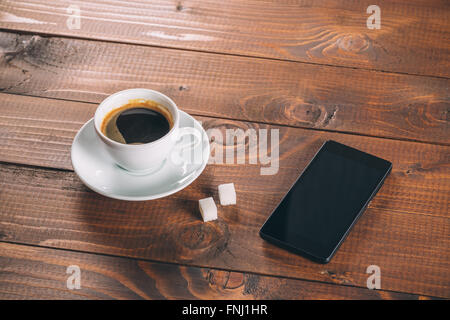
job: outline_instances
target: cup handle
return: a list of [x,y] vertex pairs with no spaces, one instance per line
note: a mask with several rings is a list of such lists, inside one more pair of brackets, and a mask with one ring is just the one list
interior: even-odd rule
[[[176,141],[175,146],[177,149],[181,149],[180,151],[187,149],[191,149],[195,148],[201,143],[202,139],[202,135],[199,130],[196,129],[191,127],[181,127],[183,128],[179,128],[178,140]],[[194,137],[194,141],[192,143],[192,141],[186,144],[182,144],[183,137],[189,135],[190,135]]]
[[[183,170],[185,175],[189,175],[195,171],[195,169],[190,171],[188,168],[190,162],[185,160],[182,154],[188,150],[194,150],[198,145],[202,143],[202,133],[198,130],[194,128],[190,127],[183,127],[179,129],[178,139],[175,143],[174,150],[176,151],[171,153],[171,157],[172,163],[179,167]],[[190,141],[189,143],[184,143],[182,138],[187,135],[190,135],[194,137],[194,142]],[[196,160],[193,161],[196,163]]]

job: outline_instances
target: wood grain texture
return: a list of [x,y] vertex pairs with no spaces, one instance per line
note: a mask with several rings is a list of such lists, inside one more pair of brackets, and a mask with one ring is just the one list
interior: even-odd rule
[[[253,299],[261,300],[270,299],[425,299],[429,297],[406,294],[310,282],[211,269],[180,266],[120,258],[45,249],[12,244],[0,243],[0,297],[4,299],[141,299]],[[67,277],[66,268],[70,265],[78,265],[81,270],[81,290],[68,290],[66,286]]]
[[0,89],[5,92],[99,103],[108,95],[123,89],[135,87],[151,88],[162,92],[173,98],[180,108],[193,114],[310,128],[446,144],[450,144],[450,103],[449,80],[322,66],[249,58],[228,56],[80,40],[19,35],[11,33],[0,33]]
[[[0,242],[0,299],[151,299],[155,300],[168,299],[247,299],[252,300],[279,299],[429,299],[429,297],[346,286],[342,286],[237,272],[148,262],[139,260],[49,249]],[[68,290],[66,285],[69,274],[66,273],[67,267],[73,265],[79,266],[81,273],[81,290]]]
[[[10,1],[0,2],[0,28],[41,34],[32,36],[0,31],[0,148],[0,298],[151,299],[300,299],[305,298],[422,299],[430,296],[450,298],[450,198],[449,95],[450,58],[450,7],[446,1],[381,1],[382,30],[367,30],[366,23],[368,1],[196,1],[57,1],[51,4],[40,0]],[[280,169],[276,176],[260,176],[261,165],[249,165],[248,141],[237,141],[230,149],[245,145],[245,164],[212,164],[189,188],[161,200],[134,203],[109,199],[88,190],[71,170],[70,145],[77,130],[92,116],[98,102],[113,92],[130,87],[146,87],[162,91],[174,99],[181,108],[197,116],[206,129],[278,129],[280,133]],[[330,264],[321,266],[264,242],[258,235],[259,228],[322,143],[329,138],[393,161],[393,172]],[[219,221],[201,223],[196,200],[212,195],[217,199],[217,184],[235,182],[239,204],[231,207],[219,207]],[[83,290],[66,290],[66,266],[77,263],[83,271]],[[383,291],[366,290],[367,266],[374,264],[381,267]],[[81,30],[66,29],[67,6],[81,6]],[[226,139],[210,139],[213,147],[220,148]],[[72,37],[47,37],[43,34]]]
[[[446,77],[450,77],[450,52],[448,44],[450,40],[450,7],[448,1],[442,0],[427,1],[379,0],[376,4],[381,8],[381,30],[371,30],[367,28],[366,21],[369,16],[366,11],[373,1],[342,0],[298,1],[281,0],[277,1],[238,0],[216,1],[195,0],[119,1],[83,1],[61,0],[50,3],[42,0],[7,0],[0,3],[0,27],[8,29],[135,43],[232,54],[256,56],[297,61]],[[68,9],[72,4],[81,8],[81,29],[71,29],[67,27]]]
[[[211,186],[211,169],[189,189],[163,200],[138,203],[130,203],[104,198],[86,189],[73,173],[30,169],[2,165],[0,174],[1,180],[0,231],[2,240],[59,248],[109,254],[242,272],[248,272],[291,277],[365,288],[367,278],[366,269],[371,263],[380,266],[382,274],[382,289],[449,298],[449,280],[448,276],[449,260],[449,218],[406,214],[371,208],[366,211],[329,265],[319,265],[270,245],[258,237],[258,230],[269,213],[267,207],[273,207],[276,197],[267,192],[242,191],[250,188],[241,182],[237,182],[239,205],[232,209],[219,207],[219,220],[211,223],[202,223],[197,208],[197,199],[214,194]],[[227,182],[228,175],[217,174],[214,179]]]
[[[206,129],[249,128],[280,129],[280,169],[276,176],[261,176],[259,165],[239,165],[209,165],[199,179],[186,189],[171,196],[160,200],[133,203],[109,199],[92,192],[85,187],[73,172],[41,169],[5,164],[0,166],[0,239],[9,241],[185,264],[238,271],[291,277],[365,287],[367,266],[375,264],[381,267],[383,280],[382,289],[450,298],[450,279],[448,275],[450,256],[449,192],[450,188],[450,147],[325,132],[203,117],[197,117]],[[289,187],[323,142],[332,139],[393,161],[393,172],[329,265],[322,266],[272,246],[258,237],[258,230]],[[69,147],[77,128],[92,115],[96,105],[64,101],[54,101],[40,98],[16,97],[24,103],[16,104],[12,124],[8,127],[7,119],[1,118],[3,128],[0,160],[40,166],[52,166],[70,170]],[[202,224],[196,200],[213,195],[217,199],[217,185],[234,181],[239,201],[236,206],[219,207],[219,221]],[[216,139],[212,144],[218,147],[223,142]],[[37,104],[41,105],[39,109],[29,107]]]

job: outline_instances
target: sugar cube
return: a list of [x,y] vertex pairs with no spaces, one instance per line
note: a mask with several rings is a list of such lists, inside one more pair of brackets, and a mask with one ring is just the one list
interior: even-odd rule
[[234,186],[234,183],[229,183],[227,184],[222,184],[218,186],[219,196],[220,200],[220,204],[224,206],[229,205],[235,205],[236,203],[236,194]]
[[217,219],[217,208],[215,203],[212,197],[208,197],[210,198],[206,198],[199,200],[199,208],[204,222],[215,220]]

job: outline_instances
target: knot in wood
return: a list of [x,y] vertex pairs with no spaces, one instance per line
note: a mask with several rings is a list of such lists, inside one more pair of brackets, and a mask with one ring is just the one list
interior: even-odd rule
[[367,50],[370,46],[370,40],[366,35],[362,34],[347,34],[342,36],[337,40],[337,44],[339,48],[339,49],[343,50],[347,52],[356,53],[361,53]]
[[177,232],[175,229],[172,235],[175,251],[180,260],[187,261],[192,261],[203,258],[211,259],[221,254],[227,246],[229,238],[228,226],[224,222],[218,221],[204,223],[200,221],[187,224]]

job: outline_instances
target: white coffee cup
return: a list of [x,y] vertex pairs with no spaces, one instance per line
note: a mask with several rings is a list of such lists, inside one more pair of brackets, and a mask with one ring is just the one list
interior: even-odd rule
[[[162,167],[166,160],[170,160],[169,155],[175,147],[189,148],[193,148],[201,142],[201,133],[194,128],[188,127],[179,128],[179,123],[180,119],[179,110],[174,102],[167,96],[157,91],[140,88],[125,90],[112,94],[100,103],[95,113],[94,120],[95,131],[103,143],[107,151],[115,162],[123,169],[132,174],[147,174],[155,171]],[[161,107],[166,109],[172,116],[172,127],[167,134],[155,141],[143,144],[123,144],[115,141],[105,136],[101,130],[102,123],[106,115],[113,110],[121,107],[127,104],[131,101],[135,102],[138,100],[150,100],[158,103]],[[181,138],[186,135],[192,135],[194,138],[194,142],[187,146],[181,146]]]

